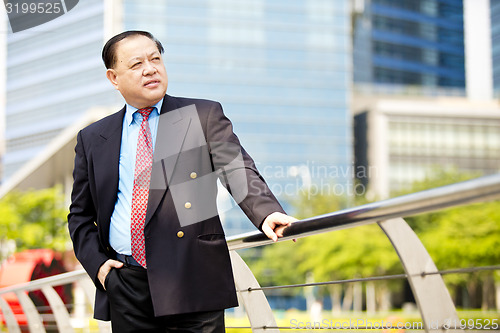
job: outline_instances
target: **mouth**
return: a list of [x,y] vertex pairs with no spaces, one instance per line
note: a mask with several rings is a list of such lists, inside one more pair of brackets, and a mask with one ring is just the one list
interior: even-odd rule
[[160,85],[160,81],[158,80],[148,80],[143,86],[147,88],[155,88]]

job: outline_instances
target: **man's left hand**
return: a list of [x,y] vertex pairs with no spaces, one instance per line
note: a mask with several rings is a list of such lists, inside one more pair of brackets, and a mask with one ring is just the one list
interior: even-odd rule
[[287,227],[298,219],[279,212],[274,212],[267,216],[262,225],[262,230],[266,235],[267,237],[271,239],[275,242],[277,241],[279,237],[283,237],[283,230]]

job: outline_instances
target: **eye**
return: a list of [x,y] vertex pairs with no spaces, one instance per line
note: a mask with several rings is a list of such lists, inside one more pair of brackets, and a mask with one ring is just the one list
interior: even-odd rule
[[137,62],[133,64],[132,64],[131,68],[136,68],[140,66],[141,64],[141,62]]
[[159,61],[160,59],[160,57],[153,57],[153,59],[151,60],[155,61]]

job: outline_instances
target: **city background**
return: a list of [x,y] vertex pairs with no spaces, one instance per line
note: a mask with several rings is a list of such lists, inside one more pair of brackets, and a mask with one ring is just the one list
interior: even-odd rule
[[[84,0],[62,16],[39,26],[13,33],[5,11],[0,16],[0,254],[0,288],[19,281],[12,262],[31,259],[13,253],[48,247],[55,253],[37,252],[35,258],[60,258],[56,272],[77,268],[64,227],[72,183],[73,151],[79,129],[123,107],[123,100],[107,80],[100,55],[105,40],[124,30],[148,30],[165,45],[164,59],[169,78],[168,94],[220,101],[245,149],[250,153],[269,185],[289,214],[304,218],[500,171],[500,0],[145,0]],[[346,278],[371,274],[400,272],[401,268],[386,239],[377,244],[359,245],[381,230],[355,229],[324,235],[312,242],[304,240],[294,248],[301,254],[287,260],[294,245],[252,249],[241,253],[262,285]],[[408,218],[440,269],[497,264],[500,259],[500,210],[497,202],[454,212]],[[348,311],[388,311],[395,308],[411,311],[415,301],[407,283],[390,283],[374,286],[315,289],[298,292],[278,292],[267,295],[272,307],[277,311],[321,309],[333,314]],[[457,308],[483,310],[486,316],[497,316],[500,305],[500,276],[497,271],[490,274],[456,277],[446,280]],[[222,220],[227,237],[255,230],[222,188],[218,202],[223,208]],[[450,221],[456,222],[465,234],[456,238],[445,231],[454,228]],[[478,255],[465,245],[470,234],[474,234]],[[444,245],[438,235],[450,237],[463,246]],[[316,268],[330,258],[337,263]],[[368,294],[374,289],[377,295],[371,304]],[[430,222],[448,227],[429,229]],[[44,213],[29,211],[30,203]],[[335,248],[326,244],[337,242],[343,246]]]

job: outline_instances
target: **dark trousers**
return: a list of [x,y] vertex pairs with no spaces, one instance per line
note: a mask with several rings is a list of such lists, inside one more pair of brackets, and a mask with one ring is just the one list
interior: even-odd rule
[[155,317],[147,279],[147,270],[141,267],[124,265],[121,269],[112,269],[106,278],[105,284],[111,307],[111,319],[112,331],[117,333],[136,332],[171,332],[216,333],[225,332],[224,317],[224,310]]

